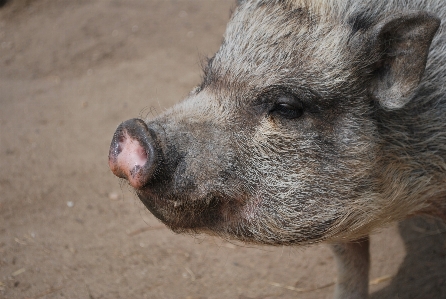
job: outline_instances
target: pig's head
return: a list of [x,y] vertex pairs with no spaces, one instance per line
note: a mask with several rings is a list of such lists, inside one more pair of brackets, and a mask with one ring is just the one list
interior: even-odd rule
[[228,26],[222,46],[206,66],[203,82],[183,101],[153,120],[146,122],[136,119],[121,123],[114,136],[109,155],[110,168],[118,176],[127,179],[143,203],[157,217],[176,232],[204,232],[254,243],[275,244],[301,244],[358,235],[369,229],[382,210],[376,203],[376,198],[383,197],[382,175],[379,171],[382,139],[379,130],[379,112],[400,109],[413,97],[425,67],[429,46],[440,23],[436,18],[424,12],[414,12],[383,18],[376,12],[364,10],[347,16],[333,8],[288,1],[247,1],[236,9]]

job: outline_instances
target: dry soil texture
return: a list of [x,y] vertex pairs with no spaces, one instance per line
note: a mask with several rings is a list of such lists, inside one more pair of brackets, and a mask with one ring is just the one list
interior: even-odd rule
[[[234,1],[192,0],[59,0],[11,0],[0,11],[0,298],[258,298],[331,298],[335,276],[333,259],[330,250],[324,245],[301,248],[246,247],[205,236],[176,235],[168,230],[147,212],[125,183],[114,177],[108,169],[107,159],[109,143],[116,126],[125,119],[156,114],[180,100],[200,81],[201,62],[218,48]],[[445,225],[431,219],[415,219],[386,229],[372,236],[372,298],[446,298],[446,250]]]

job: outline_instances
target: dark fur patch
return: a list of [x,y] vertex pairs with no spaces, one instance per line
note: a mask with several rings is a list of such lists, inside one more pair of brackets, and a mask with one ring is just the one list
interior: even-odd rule
[[371,27],[374,23],[374,21],[372,17],[369,13],[368,11],[360,11],[353,15],[347,20],[347,24],[351,26],[352,30],[352,35],[359,31],[365,31]]
[[[199,87],[200,92],[202,90],[206,87],[208,86],[215,80],[216,76],[216,75],[212,68],[212,63],[215,57],[215,56],[212,57],[207,59],[207,63],[203,64],[202,62],[203,73],[205,74],[203,76],[201,85]],[[223,42],[224,44],[224,39]],[[204,69],[203,67],[204,65]]]

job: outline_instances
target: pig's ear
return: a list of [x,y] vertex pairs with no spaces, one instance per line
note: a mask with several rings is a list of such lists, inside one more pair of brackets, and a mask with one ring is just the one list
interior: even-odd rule
[[382,107],[389,110],[397,109],[401,108],[411,100],[424,72],[430,45],[435,34],[440,24],[440,20],[431,14],[424,12],[415,12],[407,14],[398,15],[387,18],[376,25],[371,30],[371,44],[378,55],[378,60],[374,66],[370,85],[372,94]]

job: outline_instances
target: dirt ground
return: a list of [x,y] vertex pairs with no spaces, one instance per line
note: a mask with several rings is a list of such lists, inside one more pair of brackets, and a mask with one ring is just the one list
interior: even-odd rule
[[[130,118],[156,114],[180,100],[200,81],[201,70],[200,61],[217,50],[234,1],[191,0],[10,0],[0,11],[0,298],[240,298],[331,298],[335,276],[333,257],[326,245],[299,248],[246,247],[205,236],[176,235],[159,223],[143,206],[125,184],[111,174],[108,168],[107,157],[112,134],[119,123]],[[433,219],[412,219],[385,229],[372,236],[371,298],[446,298],[446,226]]]

